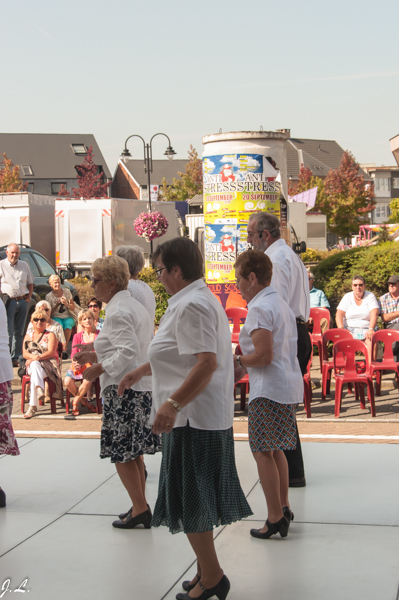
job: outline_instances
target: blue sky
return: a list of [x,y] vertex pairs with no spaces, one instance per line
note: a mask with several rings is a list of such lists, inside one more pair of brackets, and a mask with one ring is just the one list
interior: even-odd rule
[[[0,28],[1,73],[0,102],[2,132],[59,133],[94,133],[112,172],[128,135],[139,133],[147,140],[158,131],[168,133],[179,158],[186,158],[190,142],[202,154],[202,136],[222,131],[291,129],[292,137],[334,139],[345,149],[351,150],[358,161],[389,165],[395,164],[388,140],[399,133],[399,82],[398,39],[399,2],[395,0],[370,1],[340,0],[331,3],[309,0],[254,0],[250,2],[207,0],[197,3],[178,0],[144,2],[135,0],[69,0],[65,2],[42,0],[2,0]],[[166,148],[163,137],[154,141],[154,156],[161,159]],[[142,158],[142,149],[138,141],[130,140],[129,149],[134,157]]]

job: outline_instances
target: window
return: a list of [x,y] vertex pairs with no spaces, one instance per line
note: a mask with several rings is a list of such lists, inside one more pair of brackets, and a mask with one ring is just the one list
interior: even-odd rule
[[35,259],[39,265],[44,277],[48,277],[52,275],[57,274],[56,273],[53,267],[49,264],[45,258],[40,255],[35,253],[34,255]]
[[37,265],[32,257],[29,253],[21,252],[20,259],[21,260],[27,263],[32,273],[33,277],[39,277],[41,276],[38,268]]
[[389,183],[391,183],[389,178],[375,178],[375,191],[378,192],[389,192],[391,188]]
[[393,189],[399,189],[399,178],[393,178],[393,183],[392,185]]
[[30,165],[21,165],[22,171],[24,176],[33,176],[33,171]]
[[59,194],[59,193],[61,190],[61,186],[64,186],[65,190],[67,186],[66,182],[52,182],[51,185],[51,193],[54,194]]
[[34,191],[34,182],[28,182],[28,186],[27,191],[33,193]]
[[87,153],[87,149],[85,145],[83,144],[72,144],[72,148],[75,154],[78,155],[86,155]]

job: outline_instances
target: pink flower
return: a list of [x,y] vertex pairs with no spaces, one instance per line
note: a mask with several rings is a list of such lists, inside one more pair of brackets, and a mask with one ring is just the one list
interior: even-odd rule
[[134,227],[137,234],[147,240],[145,241],[150,241],[165,234],[168,228],[169,223],[165,216],[157,210],[150,213],[141,213],[138,218],[134,222]]

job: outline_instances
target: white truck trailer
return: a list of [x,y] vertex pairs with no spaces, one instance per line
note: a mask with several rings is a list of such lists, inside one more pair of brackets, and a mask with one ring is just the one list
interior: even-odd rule
[[[149,212],[148,202],[137,200],[110,198],[83,200],[67,199],[56,198],[55,203],[56,241],[56,264],[58,269],[68,269],[76,274],[88,272],[93,261],[99,257],[112,254],[116,247],[120,245],[137,245],[141,247],[148,259],[150,252],[150,243],[136,234],[134,227],[134,220],[143,212]],[[184,227],[173,202],[152,202],[152,210],[161,212],[168,220],[169,224],[167,232],[160,238],[153,240],[154,251],[158,244],[178,236],[184,235]]]

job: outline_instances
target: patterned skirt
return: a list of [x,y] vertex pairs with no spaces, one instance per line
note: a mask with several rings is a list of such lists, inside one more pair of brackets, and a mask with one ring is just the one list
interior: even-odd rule
[[185,532],[192,533],[209,531],[220,525],[226,525],[249,516],[253,514],[241,488],[235,464],[233,430],[212,431],[195,429],[188,426],[174,428],[169,434],[162,434],[163,452],[158,493],[152,521],[153,528],[163,525],[168,527],[171,533]]
[[0,383],[0,455],[13,455],[15,456],[20,454],[16,438],[15,437],[12,425],[11,417],[13,404],[13,396],[11,384],[11,380],[6,382]]
[[117,394],[118,385],[109,385],[103,391],[103,420],[101,432],[101,445],[100,458],[111,457],[111,463],[122,463],[129,462],[144,454],[153,454],[161,450],[161,441],[159,436],[153,434],[149,421],[151,411],[152,399],[151,392],[140,392],[128,389],[122,397]]
[[259,397],[252,400],[249,405],[248,414],[248,420],[249,442],[251,451],[254,452],[278,450],[294,450],[296,447],[296,414],[297,404],[291,404],[285,405],[266,398]]

